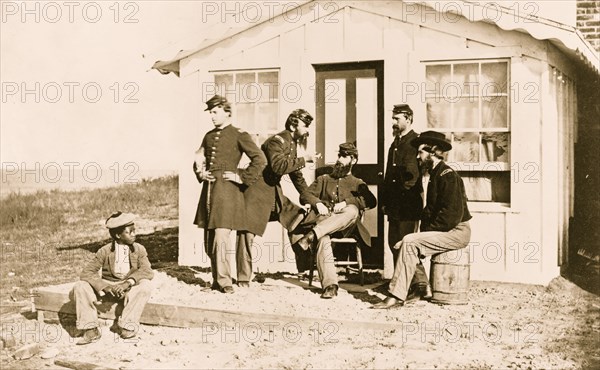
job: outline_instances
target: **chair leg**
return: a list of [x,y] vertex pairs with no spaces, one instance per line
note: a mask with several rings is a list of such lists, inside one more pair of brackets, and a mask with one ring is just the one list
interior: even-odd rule
[[356,247],[356,253],[359,271],[360,279],[360,285],[363,286],[364,284],[363,261],[362,263],[362,254],[360,246],[359,246],[357,242]]
[[309,274],[308,278],[309,282],[308,287],[312,286],[312,283],[314,275],[315,258],[315,254],[312,250],[310,254],[309,270]]

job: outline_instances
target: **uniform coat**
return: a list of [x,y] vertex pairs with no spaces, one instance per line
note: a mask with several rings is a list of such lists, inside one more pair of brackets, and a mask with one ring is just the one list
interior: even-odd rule
[[394,296],[402,300],[406,299],[413,278],[418,266],[422,266],[419,256],[429,256],[466,247],[470,241],[471,231],[468,221],[472,218],[467,206],[467,198],[465,193],[464,184],[460,176],[443,161],[440,161],[430,172],[429,182],[427,186],[426,204],[421,221],[421,232],[408,234],[403,238],[399,248],[398,258],[395,264],[394,272],[389,285],[389,292]]
[[[252,185],[261,177],[261,173],[266,163],[264,155],[254,142],[249,134],[231,125],[221,128],[216,128],[206,133],[199,150],[204,152],[206,170],[211,172],[216,180],[211,183],[204,181],[194,223],[200,227],[207,229],[223,228],[233,230],[246,230],[246,210],[243,191],[246,187]],[[224,171],[239,173],[243,186],[222,178]],[[251,160],[250,166],[243,170],[238,170],[238,164],[244,152]],[[210,202],[208,202],[208,187],[212,188],[210,194]]]
[[443,161],[440,161],[437,166],[431,170],[429,182],[427,189],[427,202],[421,220],[421,232],[434,231],[446,232],[453,229],[460,223],[470,220],[472,217],[467,206],[467,197],[465,192],[464,183],[459,175]]
[[[376,197],[370,191],[364,181],[350,174],[344,177],[336,179],[327,174],[318,177],[309,188],[307,192],[301,194],[300,198],[301,204],[309,204],[314,208],[302,222],[299,229],[305,229],[305,225],[317,223],[322,216],[317,215],[314,211],[317,203],[322,203],[330,208],[336,203],[344,201],[349,205],[355,205],[361,213],[366,209],[375,207],[377,203]],[[354,227],[344,232],[344,236],[356,236],[365,246],[371,246],[371,238],[368,231],[359,218]],[[298,239],[293,236],[292,241]]]
[[128,279],[134,279],[137,285],[141,279],[146,279],[151,280],[154,275],[148,257],[146,250],[140,243],[134,243],[130,247],[130,271],[122,280],[114,276],[115,254],[114,241],[99,249],[96,253],[94,258],[84,267],[80,275],[80,279],[90,284],[96,292],[100,292],[105,288],[110,285],[107,281],[125,281]]
[[421,195],[422,189],[419,172],[417,158],[417,150],[411,145],[411,141],[418,136],[413,130],[393,142],[389,149],[381,203],[385,207],[385,211],[390,219],[402,221],[419,221],[423,207],[423,203]]
[[289,200],[283,193],[280,183],[282,176],[288,174],[297,191],[301,194],[307,190],[308,186],[303,176],[301,169],[305,167],[305,159],[297,157],[296,143],[290,131],[285,130],[267,139],[261,147],[267,159],[267,165],[264,169],[260,178],[244,192],[246,211],[248,217],[246,230],[256,235],[262,235],[268,222],[277,220],[288,230],[298,215],[301,208]]

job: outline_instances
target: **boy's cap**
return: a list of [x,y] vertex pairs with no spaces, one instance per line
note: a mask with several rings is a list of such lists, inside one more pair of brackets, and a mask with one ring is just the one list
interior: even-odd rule
[[112,229],[130,225],[134,223],[135,215],[128,213],[123,213],[119,211],[112,214],[106,221],[106,226],[108,229]]

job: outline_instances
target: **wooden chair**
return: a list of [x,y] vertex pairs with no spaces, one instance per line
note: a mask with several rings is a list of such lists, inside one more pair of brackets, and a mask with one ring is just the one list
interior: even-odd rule
[[[337,267],[346,267],[346,274],[349,275],[350,271],[359,273],[360,285],[364,286],[364,278],[362,257],[362,253],[360,245],[354,237],[340,238],[331,237],[332,250],[334,250],[337,244],[346,244],[350,246],[354,246],[356,253],[356,261],[350,261],[350,253],[348,253],[348,260],[344,261],[334,261],[334,265]],[[316,252],[314,249],[311,253],[309,274],[308,278],[309,282],[309,286],[312,286],[312,282],[314,277],[314,271],[316,263]]]

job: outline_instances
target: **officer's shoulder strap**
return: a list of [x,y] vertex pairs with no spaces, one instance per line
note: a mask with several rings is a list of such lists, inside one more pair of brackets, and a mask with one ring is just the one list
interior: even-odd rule
[[440,177],[445,175],[449,173],[453,173],[454,171],[450,168],[446,168],[448,169],[443,170],[440,175]]

